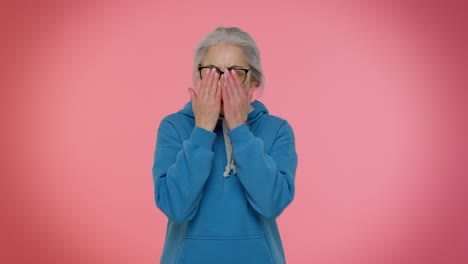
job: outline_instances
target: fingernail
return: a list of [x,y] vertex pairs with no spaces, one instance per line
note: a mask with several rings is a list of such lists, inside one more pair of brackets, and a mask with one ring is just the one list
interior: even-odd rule
[[234,69],[231,70],[233,75],[236,75],[236,73]]

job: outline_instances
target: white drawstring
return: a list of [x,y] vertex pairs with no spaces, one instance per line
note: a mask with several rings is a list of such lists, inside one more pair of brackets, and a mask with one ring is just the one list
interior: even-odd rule
[[228,130],[229,130],[225,121],[223,117],[222,120],[223,133],[224,137],[226,152],[227,162],[224,173],[223,174],[225,178],[229,177],[230,175],[231,169],[236,175],[236,170],[232,156],[232,146],[231,141],[228,135]]
[[[225,144],[226,152],[227,162],[224,173],[223,174],[225,178],[229,177],[232,170],[235,175],[237,173],[236,170],[232,153],[232,144],[230,139],[228,135],[229,130],[225,121],[223,117],[219,117],[222,121],[223,133]],[[250,105],[250,109],[249,113],[253,112],[255,107],[251,106]]]

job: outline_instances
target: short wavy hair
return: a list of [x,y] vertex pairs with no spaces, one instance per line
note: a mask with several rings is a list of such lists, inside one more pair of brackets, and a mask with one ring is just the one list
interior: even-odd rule
[[265,80],[261,63],[259,49],[256,43],[249,34],[237,27],[225,27],[219,26],[202,39],[196,47],[193,68],[194,75],[193,76],[193,82],[195,82],[195,78],[198,66],[199,66],[207,50],[212,46],[221,43],[236,45],[241,49],[247,60],[247,61],[251,68],[251,80],[257,81],[257,87],[262,89],[264,85]]

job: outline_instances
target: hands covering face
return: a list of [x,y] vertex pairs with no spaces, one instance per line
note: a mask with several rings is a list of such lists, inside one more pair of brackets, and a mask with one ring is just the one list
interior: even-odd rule
[[196,122],[196,126],[203,128],[210,131],[213,131],[215,127],[220,114],[222,93],[220,86],[220,82],[218,81],[219,75],[217,71],[213,68],[208,70],[202,80],[198,79],[196,85],[198,89],[196,92],[193,88],[189,88],[190,98],[192,102],[192,110],[193,110]]
[[226,70],[226,71],[223,75],[224,80],[222,90],[222,95],[224,111],[225,120],[227,125],[230,130],[246,122],[250,109],[250,102],[251,102],[254,89],[250,88],[247,92],[241,81],[234,70],[230,71]]
[[192,103],[192,107],[195,117],[196,125],[209,131],[213,131],[215,127],[221,111],[221,102],[223,102],[224,117],[227,125],[230,130],[246,122],[250,109],[250,103],[252,99],[254,89],[251,89],[247,92],[234,70],[230,71],[226,69],[221,80],[219,80],[219,73],[213,68],[206,73],[201,80],[197,80],[198,92],[191,88],[188,89]]

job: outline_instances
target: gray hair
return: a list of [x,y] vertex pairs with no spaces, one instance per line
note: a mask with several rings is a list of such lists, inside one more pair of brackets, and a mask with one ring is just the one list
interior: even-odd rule
[[194,74],[193,79],[195,82],[195,74],[197,73],[197,69],[201,62],[208,48],[219,43],[224,43],[236,45],[242,50],[251,68],[251,76],[253,80],[257,81],[259,89],[263,87],[265,81],[260,59],[260,55],[258,46],[250,35],[244,31],[236,27],[218,27],[211,32],[203,39],[199,43],[196,48],[193,69]]

